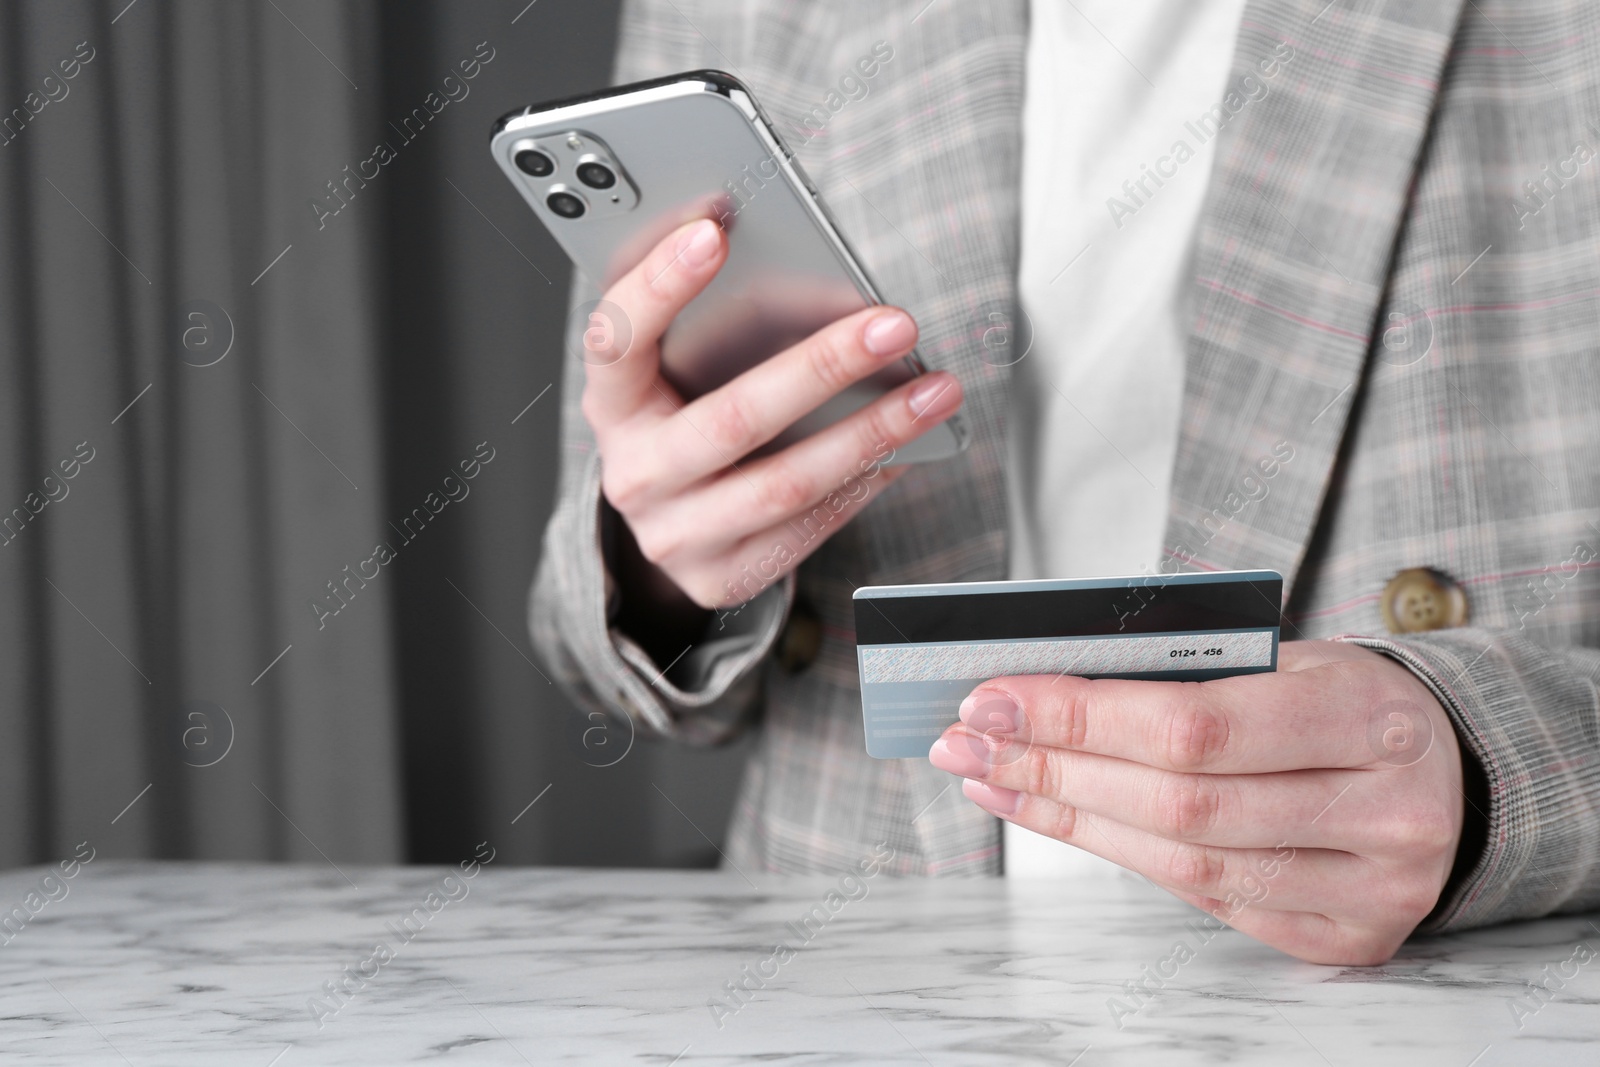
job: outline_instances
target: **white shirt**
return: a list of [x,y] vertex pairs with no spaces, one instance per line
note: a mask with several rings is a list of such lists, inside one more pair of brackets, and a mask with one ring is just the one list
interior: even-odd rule
[[[1020,302],[1032,329],[1032,348],[1012,369],[1010,442],[1011,579],[1151,573],[1159,561],[1179,428],[1192,249],[1216,141],[1198,121],[1223,99],[1245,0],[1037,0],[1032,4],[1023,125]],[[1004,827],[1005,872],[1015,876],[1054,876],[1113,871],[1105,860],[1007,823]]]

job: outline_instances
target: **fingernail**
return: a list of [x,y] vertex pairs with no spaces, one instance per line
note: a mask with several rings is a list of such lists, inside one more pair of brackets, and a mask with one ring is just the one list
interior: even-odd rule
[[963,791],[967,798],[996,815],[1013,815],[1018,807],[1021,795],[1019,791],[970,780],[963,781]]
[[933,409],[946,407],[956,394],[954,380],[943,374],[924,375],[908,396],[908,405],[914,416],[919,418]]
[[888,356],[908,351],[915,341],[916,333],[915,325],[907,314],[897,309],[889,309],[879,314],[867,323],[863,331],[863,342],[870,353],[880,356]]
[[987,775],[989,766],[982,741],[962,733],[953,745],[948,736],[939,738],[930,748],[929,759],[934,766],[949,773],[965,778],[981,778]]
[[1016,733],[1024,721],[1021,706],[1006,693],[980,689],[971,693],[960,705],[959,714],[961,721],[977,733],[1007,735]]
[[715,253],[718,244],[716,223],[708,219],[702,219],[680,236],[677,251],[678,257],[689,267],[700,267],[709,262]]

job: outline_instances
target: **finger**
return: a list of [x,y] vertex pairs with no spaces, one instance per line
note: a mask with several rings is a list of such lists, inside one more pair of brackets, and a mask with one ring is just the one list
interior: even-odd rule
[[[981,731],[1001,735],[1026,731],[1034,743],[1115,756],[1167,769],[1216,773],[1253,773],[1310,768],[1360,767],[1375,764],[1381,756],[1368,739],[1368,715],[1350,710],[1384,707],[1387,693],[1363,664],[1328,664],[1291,671],[1248,675],[1203,682],[1138,681],[1039,675],[998,678],[977,687],[961,705],[960,718]],[[1427,711],[1417,704],[1413,714],[1427,716]]]
[[1282,842],[1298,847],[1336,849],[1370,855],[1403,852],[1420,843],[1433,824],[1418,825],[1395,799],[1392,790],[1374,789],[1373,772],[1364,770],[1311,770],[1244,775],[1202,774],[1169,771],[1126,760],[1017,741],[995,742],[959,724],[950,728],[929,755],[936,766],[962,777],[1046,798],[1170,840],[1235,848],[1269,848]]
[[1377,910],[1374,899],[1356,900],[1348,889],[1370,874],[1368,861],[1342,851],[1289,847],[1231,849],[1168,840],[1056,801],[968,780],[962,787],[967,797],[1001,818],[1110,860],[1169,890],[1219,900],[1232,909],[1248,907],[1279,911]]
[[699,219],[678,228],[662,240],[638,263],[606,291],[604,299],[620,308],[626,317],[631,339],[621,358],[603,363],[586,363],[585,415],[596,428],[634,413],[642,406],[661,404],[663,397],[654,387],[659,371],[657,341],[681,310],[704,289],[724,260],[727,246],[720,228],[713,220]]
[[842,318],[683,407],[678,418],[665,423],[657,462],[650,464],[649,478],[663,497],[741,459],[832,398],[913,350],[918,333],[912,317],[896,307],[873,307]]
[[724,531],[723,543],[730,544],[763,527],[789,519],[804,527],[821,517],[817,509],[834,507],[837,497],[852,499],[874,491],[878,476],[897,451],[955,413],[962,403],[962,389],[953,375],[935,371],[907,383],[838,422],[781,451],[737,466],[698,489],[679,493],[678,498],[663,502],[659,521],[677,526],[692,524],[698,528]]
[[[854,499],[842,498],[827,509],[825,515],[811,514],[808,523],[796,515],[793,520],[773,524],[749,535],[728,550],[726,555],[697,570],[702,573],[679,584],[690,597],[707,609],[726,609],[750,600],[781,579],[849,523],[875,497],[875,493]],[[879,492],[906,473],[906,468],[884,468],[874,482]]]

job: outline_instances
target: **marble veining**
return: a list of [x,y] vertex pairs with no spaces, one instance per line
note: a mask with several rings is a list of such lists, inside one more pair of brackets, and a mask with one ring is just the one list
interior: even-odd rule
[[[242,1064],[260,1067],[412,1063],[867,1064],[1405,1064],[1409,1067],[1600,1063],[1600,927],[1593,916],[1566,917],[1411,942],[1389,966],[1368,969],[1304,965],[1230,931],[1206,931],[1197,913],[1132,877],[1075,881],[834,879],[727,873],[484,868],[469,880],[442,868],[333,868],[98,861],[0,946],[0,1060],[7,1064]],[[0,875],[0,909],[11,907],[39,884],[44,868]]]

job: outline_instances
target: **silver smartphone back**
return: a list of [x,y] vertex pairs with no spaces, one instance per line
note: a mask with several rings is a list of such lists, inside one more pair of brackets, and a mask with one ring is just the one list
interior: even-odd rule
[[[809,181],[742,83],[723,72],[702,70],[523,109],[502,118],[494,128],[490,146],[496,162],[580,270],[603,291],[670,231],[697,217],[717,218],[728,234],[729,257],[711,284],[682,311],[661,340],[662,375],[688,399],[704,394],[848,313],[882,302]],[[846,390],[792,426],[762,451],[783,447],[827,426],[925,370],[916,352]],[[958,414],[895,453],[895,464],[945,458],[965,448],[969,437]],[[606,319],[604,328],[627,329]]]

